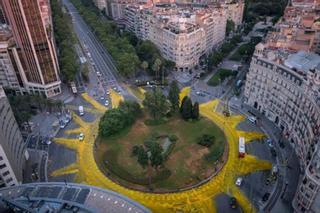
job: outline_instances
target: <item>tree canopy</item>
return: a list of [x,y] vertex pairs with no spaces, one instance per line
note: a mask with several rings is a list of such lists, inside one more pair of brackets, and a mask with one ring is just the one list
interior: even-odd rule
[[145,98],[143,102],[143,104],[147,109],[154,120],[158,120],[164,117],[168,111],[169,107],[168,101],[162,92],[159,88],[156,88],[156,89],[149,91],[146,93]]
[[171,104],[171,109],[174,113],[175,112],[179,109],[180,100],[179,99],[180,90],[178,86],[177,81],[172,81],[172,84],[171,82],[168,98]]
[[121,102],[118,108],[109,110],[103,115],[100,121],[99,126],[99,135],[103,137],[107,137],[116,134],[120,132],[127,127],[131,126],[135,121],[141,114],[141,109],[139,104],[135,102],[129,101],[124,101],[126,102]]
[[120,74],[124,76],[130,76],[134,74],[138,66],[141,64],[134,47],[130,42],[135,42],[135,37],[129,33],[125,33],[121,34],[116,25],[113,21],[106,21],[101,19],[101,15],[99,10],[95,7],[92,1],[90,2],[86,0],[71,0],[82,16],[86,22],[91,28],[108,51],[111,55],[114,60]]
[[75,51],[74,46],[76,40],[73,32],[71,23],[70,18],[67,14],[62,12],[62,7],[61,3],[56,0],[52,0],[51,3],[54,33],[58,49],[58,57],[59,63],[62,79],[66,82],[73,81],[77,72],[79,68],[77,61],[77,56]]

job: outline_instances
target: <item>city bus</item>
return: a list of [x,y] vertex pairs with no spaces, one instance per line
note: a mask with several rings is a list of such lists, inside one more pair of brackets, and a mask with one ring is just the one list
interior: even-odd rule
[[243,158],[245,155],[245,138],[243,137],[239,137],[239,158]]

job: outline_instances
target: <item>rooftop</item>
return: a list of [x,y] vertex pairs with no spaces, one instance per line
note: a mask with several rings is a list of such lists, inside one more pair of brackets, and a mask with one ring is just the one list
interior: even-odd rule
[[96,187],[79,184],[67,183],[50,182],[48,183],[37,183],[25,184],[17,186],[4,188],[0,188],[0,212],[12,210],[13,208],[17,208],[22,211],[33,212],[47,212],[48,210],[54,212],[61,212],[65,213],[70,212],[92,212],[97,213],[101,212],[120,213],[124,212],[143,213],[148,213],[150,211],[138,203],[126,197],[112,191],[100,189]]
[[294,54],[290,54],[286,60],[284,61],[284,65],[292,69],[296,69],[300,71],[308,72],[309,70],[314,69],[318,66],[320,66],[320,56],[314,53],[308,53],[304,51],[299,51],[299,52]]

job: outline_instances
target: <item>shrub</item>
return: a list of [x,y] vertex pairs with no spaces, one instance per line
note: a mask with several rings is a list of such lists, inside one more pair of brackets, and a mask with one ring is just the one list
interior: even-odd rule
[[170,135],[169,138],[169,139],[171,142],[175,142],[179,139],[178,138],[177,136],[173,134],[174,135]]
[[212,135],[205,134],[199,138],[198,144],[209,148],[210,147],[214,144],[215,139],[216,138]]

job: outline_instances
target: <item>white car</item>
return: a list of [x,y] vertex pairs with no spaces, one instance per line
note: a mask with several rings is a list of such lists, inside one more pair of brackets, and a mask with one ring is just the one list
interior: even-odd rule
[[102,96],[101,95],[100,100],[104,100],[104,97]]
[[79,141],[83,141],[84,139],[84,133],[80,133],[79,136]]
[[236,180],[236,183],[234,183],[238,186],[241,186],[243,181],[243,178],[242,177],[238,177]]
[[109,90],[105,93],[108,95],[110,95],[110,91]]
[[106,100],[104,105],[107,106],[109,105],[109,101],[107,100]]
[[249,121],[255,124],[257,119],[255,119],[257,118],[253,116],[249,116],[247,117]]

